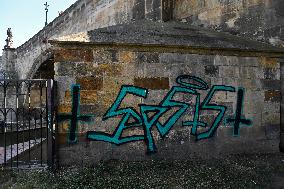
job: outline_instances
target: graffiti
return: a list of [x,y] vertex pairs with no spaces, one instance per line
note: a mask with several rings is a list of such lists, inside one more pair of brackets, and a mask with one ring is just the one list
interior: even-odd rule
[[[103,121],[110,118],[119,116],[123,115],[120,122],[117,127],[113,134],[113,135],[106,134],[106,133],[91,131],[87,133],[87,138],[90,140],[99,141],[103,141],[113,143],[118,145],[130,142],[144,140],[144,136],[142,136],[136,135],[138,136],[121,137],[123,130],[127,129],[128,128],[142,126],[142,121],[141,117],[137,111],[133,108],[119,108],[120,104],[127,94],[131,94],[140,97],[146,98],[148,93],[148,90],[146,89],[133,86],[123,85],[115,101],[108,111],[107,111],[103,117]],[[135,120],[134,122],[129,123],[129,122],[131,118]]]
[[[215,104],[211,102],[214,96],[218,92],[236,92],[235,88],[231,86],[219,85],[213,85],[210,89],[207,95],[201,103],[199,90],[207,91],[209,88],[207,83],[200,78],[188,75],[180,75],[175,82],[181,86],[173,86],[161,102],[157,105],[153,105],[139,104],[140,110],[140,115],[133,107],[124,108],[120,108],[121,103],[128,93],[129,94],[146,99],[148,93],[147,89],[134,86],[123,85],[116,99],[111,107],[107,111],[103,117],[103,121],[115,117],[122,117],[115,131],[111,135],[103,132],[91,131],[87,132],[87,139],[94,141],[103,141],[119,145],[131,142],[140,141],[145,141],[147,148],[147,153],[151,154],[157,151],[155,143],[152,134],[152,129],[155,125],[158,131],[158,132],[163,139],[176,123],[193,104],[191,103],[174,100],[177,94],[189,94],[195,97],[195,109],[193,115],[193,120],[189,121],[183,121],[182,126],[191,126],[191,134],[195,136],[197,141],[200,140],[209,138],[213,136],[224,117],[227,107],[222,105]],[[244,89],[238,88],[237,105],[234,118],[225,118],[226,123],[233,123],[234,131],[234,136],[239,135],[239,131],[241,124],[250,126],[252,122],[242,116],[243,108]],[[218,115],[215,118],[212,124],[208,127],[207,123],[200,121],[200,112],[207,110],[217,111]],[[135,127],[143,127],[144,131],[144,135],[138,135],[122,137],[122,134],[124,130]],[[162,124],[159,120],[164,114],[174,108],[178,109]],[[208,128],[207,130],[199,133],[198,130],[199,127]],[[192,81],[194,82],[187,82],[184,80]],[[135,120],[134,122],[130,122],[130,120]],[[148,115],[152,112],[152,116]],[[71,131],[73,132],[75,125]]]
[[95,115],[80,114],[80,85],[72,85],[71,89],[72,99],[72,113],[70,114],[58,114],[57,117],[58,122],[68,121],[69,120],[71,122],[68,134],[68,143],[73,144],[78,142],[77,132],[78,126],[78,122],[81,121],[89,122],[93,119],[90,119]]
[[[216,131],[224,118],[227,108],[226,106],[210,102],[218,92],[236,92],[235,87],[222,85],[213,85],[210,89],[207,83],[200,78],[188,75],[182,75],[176,78],[176,82],[180,86],[173,86],[158,105],[138,104],[140,112],[137,112],[133,107],[120,108],[122,102],[128,94],[141,98],[146,99],[148,95],[148,89],[135,86],[123,85],[116,99],[112,105],[103,116],[102,120],[105,121],[115,117],[119,117],[120,121],[115,130],[112,134],[95,131],[91,131],[87,132],[87,139],[91,141],[102,141],[120,145],[131,142],[140,141],[145,141],[148,154],[155,153],[157,150],[152,133],[153,128],[155,125],[161,138],[165,137],[177,122],[186,112],[190,107],[194,107],[193,116],[192,120],[182,121],[182,126],[187,127],[191,127],[191,133],[197,141],[213,137]],[[70,121],[70,126],[68,136],[68,143],[74,144],[78,142],[78,121],[90,122],[94,116],[90,114],[80,114],[80,85],[72,85],[71,89],[72,99],[72,110],[71,114],[59,114],[57,118],[59,122]],[[233,136],[239,136],[241,125],[251,126],[252,121],[243,116],[244,89],[238,87],[236,109],[234,117],[229,117],[225,118],[225,124],[233,124]],[[200,116],[201,112],[206,110],[215,111],[216,114],[211,125],[200,120]],[[122,136],[123,131],[134,127],[143,127],[144,135]],[[194,100],[186,102],[175,100],[176,96],[185,94],[190,95]],[[176,110],[167,119],[163,124],[160,120],[168,111],[173,109]],[[209,90],[202,103],[200,91],[206,91]],[[198,128],[203,128],[202,133]]]
[[243,108],[242,110],[243,104],[244,94],[244,90],[243,88],[239,88],[238,90],[237,97],[237,102],[235,116],[234,118],[226,118],[226,123],[234,123],[234,127],[233,134],[235,136],[239,136],[240,128],[240,124],[243,124],[249,126],[252,124],[252,121],[248,119],[245,119],[242,115]]

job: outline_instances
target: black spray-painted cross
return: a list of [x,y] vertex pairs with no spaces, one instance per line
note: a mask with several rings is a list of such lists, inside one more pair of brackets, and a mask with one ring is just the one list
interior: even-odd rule
[[239,87],[237,95],[237,99],[236,112],[234,118],[228,118],[226,119],[226,123],[234,123],[233,128],[234,128],[233,133],[234,136],[239,136],[240,128],[240,126],[241,124],[249,126],[252,124],[252,121],[242,116],[243,105],[244,93],[244,89]]
[[70,114],[58,114],[57,118],[58,122],[62,122],[68,120],[70,120],[71,123],[69,129],[68,142],[69,144],[73,144],[78,142],[77,135],[78,123],[79,121],[90,122],[92,121],[93,114],[80,114],[80,85],[76,84],[74,86],[73,84],[71,89],[72,99],[72,113]]

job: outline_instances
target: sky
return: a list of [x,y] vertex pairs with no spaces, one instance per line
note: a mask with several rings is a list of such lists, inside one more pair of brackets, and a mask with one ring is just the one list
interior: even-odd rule
[[48,18],[48,23],[55,19],[59,15],[58,11],[64,11],[74,3],[77,1],[75,0],[16,0],[0,0],[0,50],[4,48],[7,30],[8,28],[12,28],[13,38],[13,42],[14,40],[13,47],[15,48],[21,45],[28,40],[44,27],[45,23],[45,7],[44,5],[46,1],[49,5]]

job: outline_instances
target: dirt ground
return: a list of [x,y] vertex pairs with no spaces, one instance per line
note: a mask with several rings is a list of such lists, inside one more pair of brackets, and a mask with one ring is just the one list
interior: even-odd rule
[[103,162],[91,168],[66,167],[59,170],[54,174],[46,171],[35,170],[25,171],[16,171],[0,170],[0,188],[71,188],[124,188],[203,188],[258,188],[277,189],[284,188],[284,153],[274,153],[272,154],[240,154],[227,156],[220,159],[192,159],[185,161],[169,161],[159,160],[143,162],[126,162],[115,160],[111,160],[107,162]]

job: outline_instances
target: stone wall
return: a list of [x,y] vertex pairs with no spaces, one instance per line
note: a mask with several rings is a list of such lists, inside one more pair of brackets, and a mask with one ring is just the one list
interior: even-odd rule
[[[80,84],[81,90],[80,114],[93,115],[91,122],[80,121],[78,128],[78,143],[72,145],[68,143],[70,121],[64,121],[59,124],[59,134],[58,141],[60,145],[59,154],[60,164],[91,164],[101,160],[112,159],[135,160],[145,160],[154,158],[169,159],[184,159],[192,157],[209,157],[222,155],[230,153],[278,151],[280,118],[280,66],[277,59],[265,57],[244,57],[215,55],[179,54],[165,51],[161,52],[152,48],[143,47],[139,48],[87,46],[81,45],[79,46],[60,46],[55,49],[55,79],[58,83],[59,104],[58,109],[59,115],[69,115],[72,111],[72,97],[71,84]],[[225,118],[218,124],[218,128],[213,136],[196,142],[196,137],[192,135],[191,127],[183,126],[183,121],[192,121],[197,100],[190,94],[176,93],[174,100],[190,103],[189,109],[177,120],[164,139],[160,137],[156,128],[151,130],[158,152],[150,156],[146,155],[147,147],[143,141],[133,142],[117,146],[106,142],[96,141],[91,141],[86,140],[87,131],[94,131],[114,134],[124,114],[103,120],[103,116],[114,103],[122,85],[133,85],[149,89],[147,98],[140,97],[130,94],[126,96],[120,105],[120,108],[133,107],[139,114],[140,110],[138,104],[159,105],[160,103],[174,86],[182,86],[176,82],[176,78],[184,74],[195,76],[205,81],[210,88],[214,85],[222,85],[235,87],[236,92],[229,92],[219,91],[214,94],[210,102],[228,107],[224,117],[234,117],[237,105],[237,92],[239,88],[245,88],[244,101],[242,108],[242,117],[253,121],[251,126],[241,125],[239,136],[233,136],[233,127],[224,123]],[[218,114],[218,110],[200,110],[200,120],[211,126]],[[122,136],[139,135],[144,136],[144,131],[141,125],[140,127],[124,130]],[[168,113],[164,114],[159,120],[163,123],[180,108],[172,108]],[[209,93],[209,89],[205,90],[198,90],[202,102]],[[201,127],[197,132],[204,131]]]
[[63,36],[92,30],[98,28],[129,22],[132,20],[137,20],[146,18],[152,20],[162,20],[162,13],[164,13],[165,20],[169,18],[165,15],[168,11],[161,11],[161,1],[155,0],[114,0],[79,0],[53,21],[46,26],[28,41],[19,47],[17,49],[18,58],[17,63],[17,71],[21,78],[29,78],[33,77],[34,72],[39,68],[40,64],[46,60],[45,57],[49,52],[50,46],[47,42],[47,40]]
[[79,0],[62,14],[50,23],[24,44],[17,48],[18,59],[17,62],[17,71],[21,78],[31,78],[34,74],[33,70],[37,70],[41,63],[45,61],[45,54],[49,53],[50,46],[47,42],[47,40],[94,29],[141,19],[158,20],[168,21],[172,19],[190,23],[191,24],[229,32],[233,34],[268,42],[275,45],[283,45],[283,13],[280,11],[284,8],[281,0],[272,1],[272,0],[219,1],[215,0],[213,1],[179,0],[176,1],[168,0]]
[[245,37],[249,37],[257,40],[269,42],[274,45],[284,45],[284,16],[283,12],[284,8],[284,2],[281,0],[233,0],[227,1],[213,0],[209,1],[203,0],[177,0],[175,3],[174,18],[178,20],[205,27],[209,27],[217,30],[226,31],[236,35],[239,35]]

